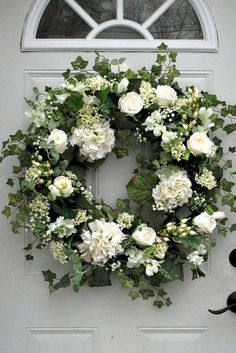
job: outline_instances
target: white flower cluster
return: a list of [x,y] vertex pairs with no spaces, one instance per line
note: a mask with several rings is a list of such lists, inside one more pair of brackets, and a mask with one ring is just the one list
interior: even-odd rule
[[91,219],[91,215],[88,214],[87,210],[81,209],[80,208],[77,212],[76,216],[75,217],[75,221],[76,225],[79,225],[86,222],[90,219]]
[[187,260],[191,263],[193,267],[197,267],[201,265],[204,260],[203,256],[207,254],[207,252],[206,248],[204,244],[200,244],[196,249],[196,250],[191,253],[187,256]]
[[154,246],[155,250],[155,256],[159,259],[164,259],[167,251],[168,249],[168,245],[167,240],[160,237],[156,237],[156,242]]
[[66,219],[62,216],[59,216],[56,220],[55,222],[49,224],[48,230],[47,233],[48,236],[52,235],[57,236],[57,237],[62,239],[63,238],[71,236],[71,235],[76,233],[77,231],[75,227],[75,220],[73,219]]
[[167,177],[164,175],[160,176],[160,182],[152,191],[152,195],[156,204],[153,207],[154,210],[164,210],[168,212],[173,211],[173,209],[179,206],[183,206],[191,197],[193,192],[191,188],[192,184],[185,171],[180,171],[173,174],[169,177]]
[[147,108],[154,103],[155,103],[156,99],[156,95],[155,90],[152,86],[151,83],[144,81],[142,81],[139,89],[140,93],[140,95],[142,98],[144,103],[144,107]]
[[72,137],[72,142],[71,140],[72,146],[77,144],[80,148],[80,152],[89,162],[93,162],[99,159],[105,158],[107,154],[111,152],[115,142],[114,130],[110,128],[109,122],[105,121],[101,121],[94,124],[89,127],[82,126],[74,129]]
[[193,236],[197,235],[197,232],[193,229],[194,227],[190,225],[187,224],[188,220],[189,219],[181,219],[179,224],[177,224],[174,222],[170,222],[166,224],[166,227],[167,235],[173,238],[177,237],[180,238],[185,238],[188,236]]
[[37,195],[28,205],[29,211],[30,209],[29,216],[29,227],[32,231],[37,223],[41,223],[45,225],[49,222],[50,222],[49,212],[50,208],[50,205],[47,199],[47,197],[41,194],[37,194]]
[[203,170],[202,174],[198,175],[196,175],[195,180],[197,183],[203,187],[208,188],[206,189],[211,190],[217,186],[217,183],[215,178],[212,172],[208,169],[204,167]]
[[109,81],[108,81],[100,75],[96,75],[96,76],[89,77],[85,79],[86,90],[91,90],[93,92],[99,91],[109,86],[110,85]]
[[129,229],[131,227],[134,220],[134,215],[130,215],[129,213],[125,212],[124,212],[120,214],[119,215],[117,219],[117,223],[120,229]]
[[46,181],[45,180],[52,176],[53,172],[50,165],[49,161],[42,162],[42,156],[36,153],[33,157],[32,162],[32,166],[28,169],[26,171],[25,175],[25,179],[26,181],[33,182],[37,184],[42,184]]
[[81,258],[90,263],[91,262],[95,264],[106,263],[107,261],[123,251],[121,243],[125,236],[121,230],[116,223],[112,222],[107,222],[104,220],[96,220],[88,224],[89,230],[84,230],[81,236],[83,242],[78,245],[79,250],[81,254]]
[[64,264],[68,262],[68,259],[64,252],[64,244],[60,242],[52,241],[50,243],[50,252],[55,260],[57,260],[62,264]]
[[161,265],[162,261],[160,261],[152,259],[145,259],[144,256],[144,252],[141,250],[135,248],[131,248],[124,253],[128,257],[127,262],[127,267],[131,269],[140,267],[142,264],[145,268],[145,271],[147,276],[152,276],[157,273]]
[[166,129],[166,127],[164,125],[164,119],[166,118],[166,114],[160,110],[156,110],[149,116],[148,116],[143,124],[145,126],[145,131],[152,131],[154,135],[154,136],[159,137]]

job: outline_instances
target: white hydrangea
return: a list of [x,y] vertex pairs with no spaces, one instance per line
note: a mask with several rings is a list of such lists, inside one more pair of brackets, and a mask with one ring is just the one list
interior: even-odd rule
[[160,177],[160,182],[152,191],[152,195],[155,201],[154,209],[160,210],[171,211],[175,208],[179,206],[183,206],[184,204],[188,202],[189,198],[191,198],[193,192],[191,188],[192,184],[185,171],[180,171],[173,174],[169,177],[162,175]]
[[77,232],[76,228],[75,227],[75,220],[73,219],[66,219],[62,216],[59,216],[56,220],[56,221],[50,224],[49,224],[47,233],[48,235],[53,234],[60,238],[68,237]]
[[109,122],[104,121],[100,121],[102,122],[97,122],[92,125],[88,127],[83,126],[74,129],[71,141],[72,146],[77,144],[80,148],[80,152],[89,162],[93,162],[99,159],[105,158],[107,154],[111,152],[115,142],[114,130],[110,128]]
[[64,250],[64,246],[63,244],[59,242],[51,241],[50,244],[50,252],[54,259],[59,261],[62,264],[64,264],[68,262],[67,256],[65,255]]
[[128,258],[127,267],[132,269],[133,268],[138,268],[142,263],[143,265],[145,261],[144,256],[144,255],[143,251],[135,248],[130,249],[126,250],[125,255],[129,257]]
[[211,171],[204,167],[203,170],[202,174],[198,175],[196,175],[195,180],[197,183],[203,187],[208,188],[206,189],[211,190],[217,186],[217,183],[215,178],[212,172],[213,171]]
[[81,258],[90,263],[91,262],[95,264],[101,263],[105,263],[111,258],[116,256],[117,254],[122,253],[123,249],[121,243],[125,236],[121,230],[116,223],[112,222],[107,222],[104,220],[96,220],[88,224],[89,230],[84,230],[81,236],[83,242],[78,245],[79,250],[81,254]]

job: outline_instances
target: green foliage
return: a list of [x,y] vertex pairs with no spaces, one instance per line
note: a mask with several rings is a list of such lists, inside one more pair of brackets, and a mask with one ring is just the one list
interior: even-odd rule
[[88,63],[89,62],[85,60],[80,56],[78,56],[75,61],[74,60],[71,64],[72,66],[75,70],[84,69],[87,67]]
[[136,202],[141,205],[144,205],[152,201],[152,190],[156,185],[158,180],[156,175],[150,173],[148,174],[138,175],[133,177],[127,186],[128,196],[129,194],[130,199]]

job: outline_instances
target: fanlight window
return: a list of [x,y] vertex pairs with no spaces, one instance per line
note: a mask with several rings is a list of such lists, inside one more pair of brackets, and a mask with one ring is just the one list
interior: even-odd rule
[[171,49],[186,50],[217,51],[217,35],[212,17],[203,0],[36,0],[27,16],[22,38],[22,50],[71,50],[76,49],[87,50],[91,49],[112,50],[153,50],[164,40]]

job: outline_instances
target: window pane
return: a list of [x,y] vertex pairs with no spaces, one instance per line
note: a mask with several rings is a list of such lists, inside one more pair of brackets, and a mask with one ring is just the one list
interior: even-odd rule
[[97,23],[101,23],[116,18],[116,0],[76,0],[77,3],[94,19]]
[[64,0],[51,0],[48,5],[44,12],[39,24],[36,36],[36,38],[85,38],[86,36],[91,30],[90,26],[82,20]]
[[204,39],[202,28],[198,18],[195,11],[189,1],[185,0],[177,0],[149,29],[151,33],[155,39]]
[[124,0],[124,18],[141,24],[151,16],[166,0]]
[[99,39],[144,39],[141,35],[141,34],[137,32],[130,28],[119,26],[121,27],[116,26],[118,27],[114,27],[107,29],[99,34],[96,38]]

